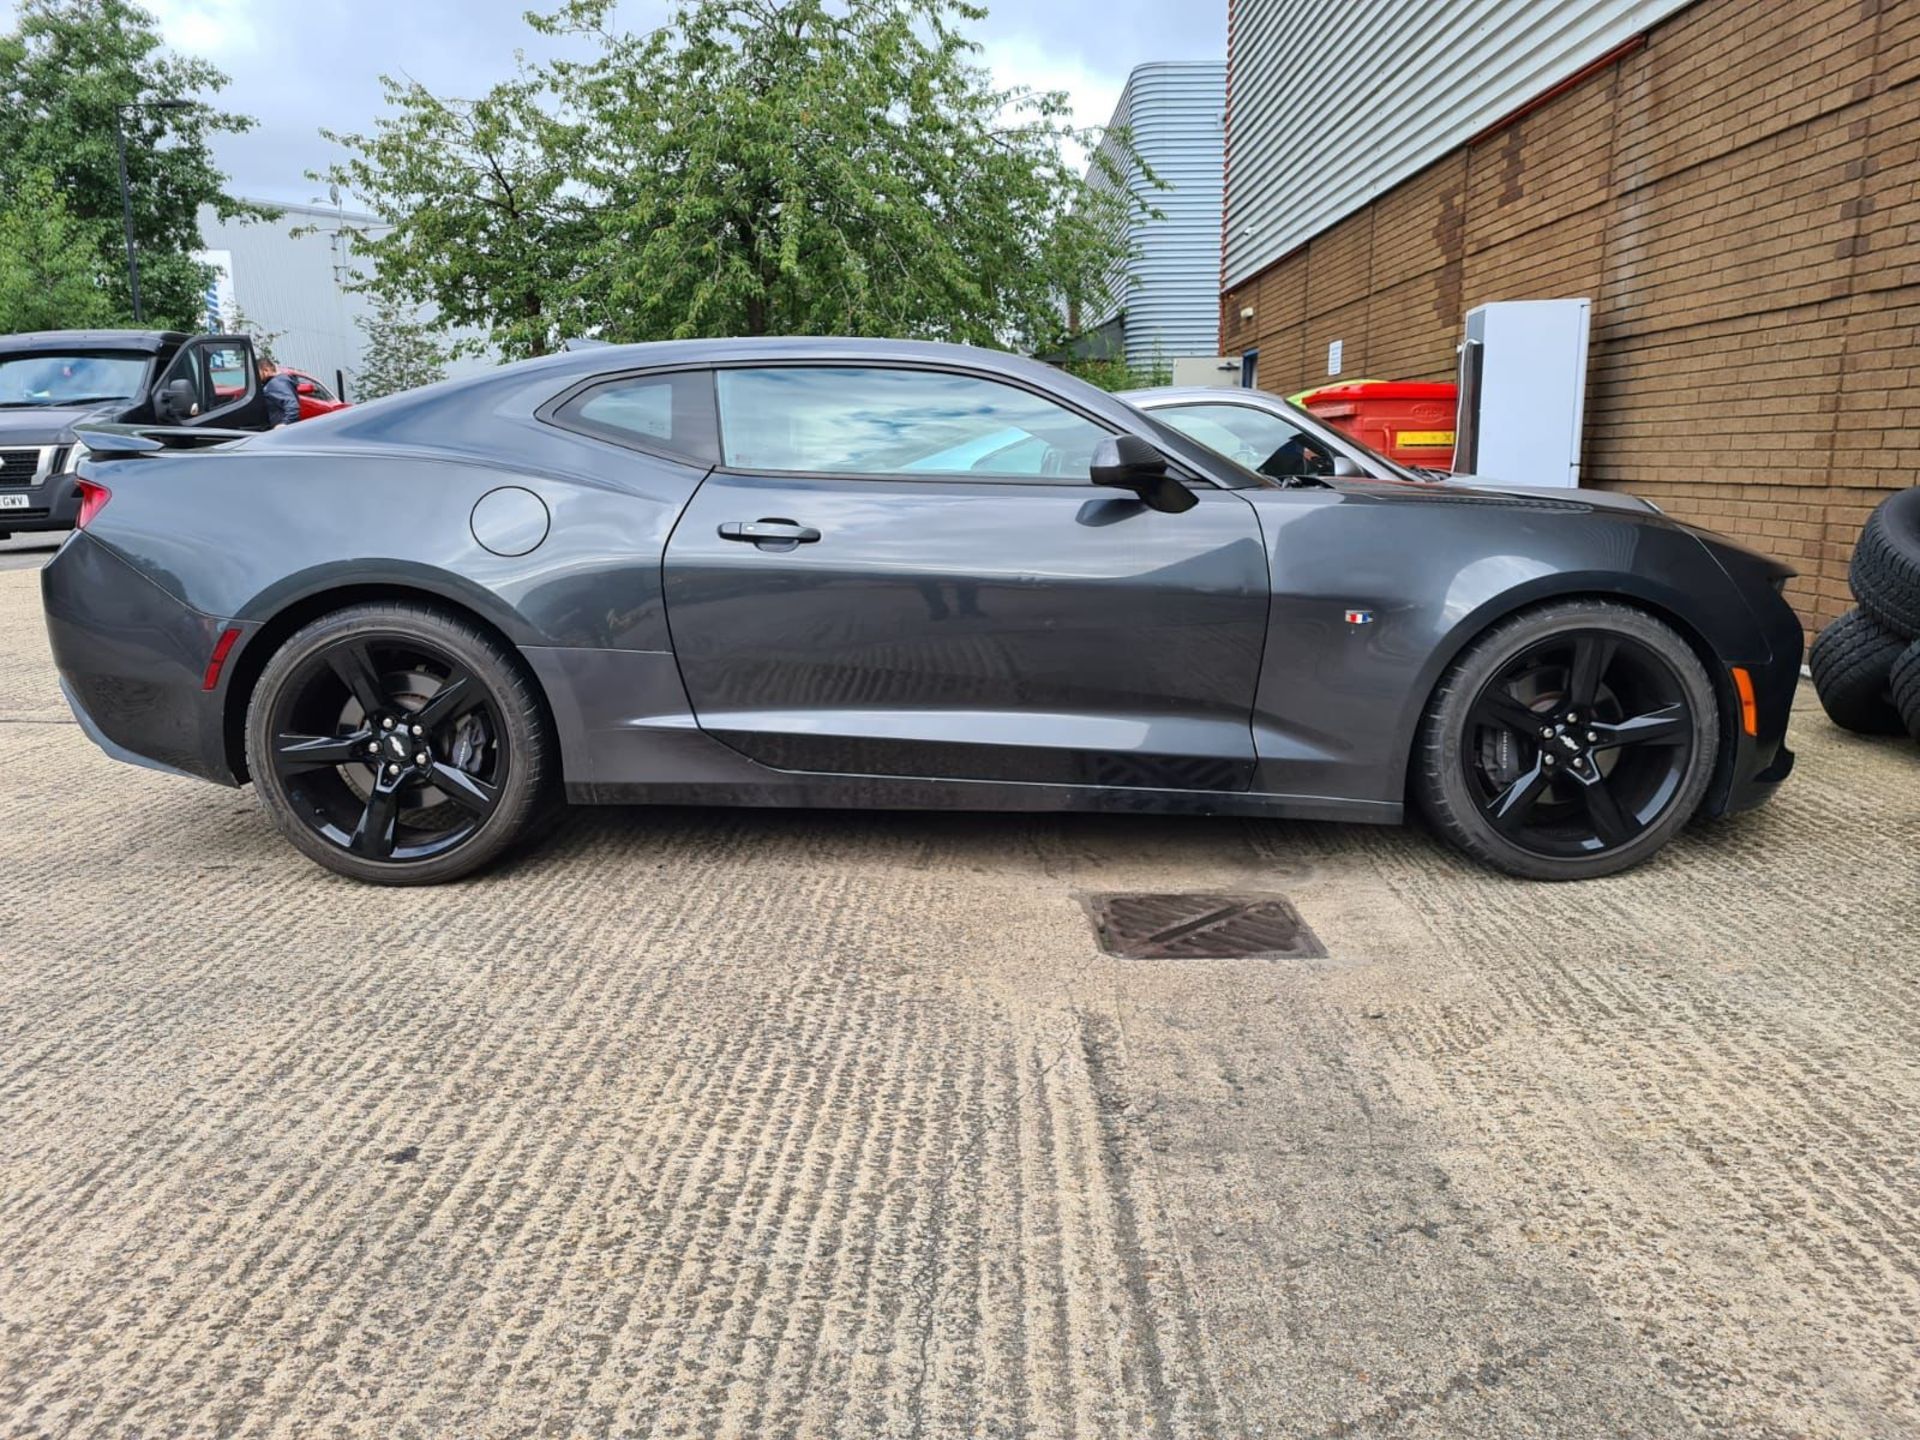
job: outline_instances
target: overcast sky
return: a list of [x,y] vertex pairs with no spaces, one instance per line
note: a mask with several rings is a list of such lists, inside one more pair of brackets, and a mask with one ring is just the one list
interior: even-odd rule
[[[216,155],[241,196],[294,203],[320,199],[324,188],[305,178],[339,153],[316,133],[321,126],[345,131],[368,130],[382,106],[377,77],[384,72],[412,77],[445,96],[471,97],[513,72],[517,48],[538,59],[550,52],[522,20],[530,0],[146,0],[173,49],[210,59],[233,78],[220,103],[260,121],[253,133],[219,140]],[[985,62],[1000,82],[1069,91],[1078,124],[1106,122],[1130,68],[1145,61],[1225,59],[1225,0],[1002,0],[977,29]],[[651,28],[670,12],[666,0],[622,0],[621,21],[631,28]],[[11,29],[18,19],[14,0],[0,0],[0,30]]]

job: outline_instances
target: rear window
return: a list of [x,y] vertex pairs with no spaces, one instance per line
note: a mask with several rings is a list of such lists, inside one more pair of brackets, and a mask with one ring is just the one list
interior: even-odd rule
[[713,408],[713,385],[711,372],[693,371],[621,377],[605,381],[573,396],[551,416],[557,424],[619,443],[679,455],[704,464],[714,464],[718,457]]

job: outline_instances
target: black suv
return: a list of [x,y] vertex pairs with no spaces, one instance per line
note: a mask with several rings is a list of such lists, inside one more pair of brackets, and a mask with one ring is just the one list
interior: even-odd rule
[[85,449],[74,434],[77,424],[104,422],[249,430],[267,429],[266,410],[257,377],[252,342],[245,336],[146,331],[57,331],[0,336],[0,540],[12,533],[72,528],[79,499],[73,476]]

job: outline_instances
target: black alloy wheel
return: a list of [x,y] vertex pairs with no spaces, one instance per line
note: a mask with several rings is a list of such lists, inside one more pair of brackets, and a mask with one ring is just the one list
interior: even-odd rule
[[263,803],[276,824],[305,854],[339,873],[383,883],[426,883],[454,878],[484,864],[526,829],[538,806],[549,746],[542,713],[524,676],[496,641],[461,621],[421,607],[359,606],[321,619],[295,635],[270,661],[255,691],[248,719],[248,764]]
[[1674,631],[1642,612],[1607,602],[1566,602],[1507,621],[1473,647],[1444,682],[1423,730],[1422,773],[1416,777],[1424,807],[1454,843],[1506,870],[1536,878],[1585,878],[1626,868],[1657,850],[1694,812],[1712,772],[1718,740],[1717,702],[1700,661]]

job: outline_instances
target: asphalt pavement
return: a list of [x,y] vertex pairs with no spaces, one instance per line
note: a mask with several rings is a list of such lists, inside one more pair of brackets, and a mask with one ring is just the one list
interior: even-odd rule
[[[576,811],[538,849],[494,874],[429,892],[364,889],[316,870],[274,837],[249,796],[113,764],[86,743],[58,699],[30,573],[0,577],[0,1435],[29,1436],[1581,1437],[1912,1437],[1920,1415],[1920,750],[1839,734],[1810,703],[1795,715],[1800,772],[1764,811],[1695,830],[1638,872],[1577,886],[1530,885],[1479,871],[1418,831],[1231,820],[650,810]],[[1096,948],[1081,897],[1125,891],[1283,892],[1330,957],[1295,961],[1116,961]]]

